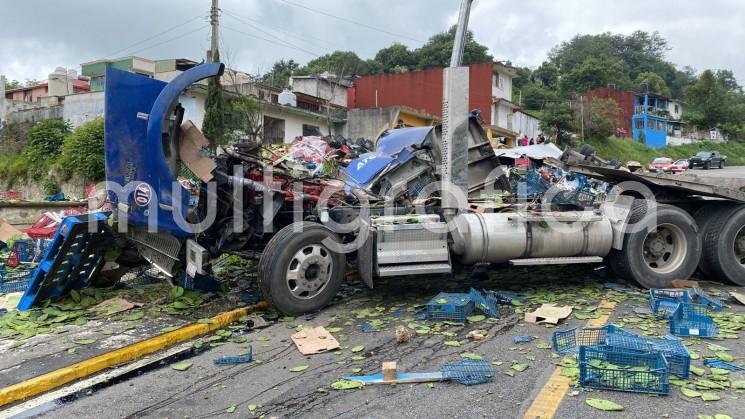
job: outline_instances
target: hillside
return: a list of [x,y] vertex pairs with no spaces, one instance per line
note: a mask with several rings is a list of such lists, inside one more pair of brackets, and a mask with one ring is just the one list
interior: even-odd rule
[[721,143],[707,142],[675,146],[669,146],[659,149],[650,148],[645,145],[626,138],[611,137],[603,140],[587,140],[586,142],[594,147],[598,155],[606,159],[617,159],[625,163],[631,160],[638,161],[647,166],[655,157],[669,157],[676,159],[690,157],[700,151],[715,150],[727,156],[727,164],[731,166],[745,165],[745,142],[733,142]]

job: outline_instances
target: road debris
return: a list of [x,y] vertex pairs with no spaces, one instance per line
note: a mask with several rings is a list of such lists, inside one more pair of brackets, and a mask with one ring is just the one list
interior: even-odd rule
[[542,304],[539,308],[532,312],[526,313],[524,318],[527,323],[543,323],[558,324],[560,320],[566,319],[572,312],[573,308],[570,306],[565,306],[557,307],[554,303],[548,304]]
[[395,335],[397,344],[400,344],[408,342],[411,340],[414,334],[405,326],[401,325],[396,327]]
[[304,328],[291,336],[291,338],[300,352],[305,355],[317,354],[327,352],[339,348],[339,343],[324,327],[320,326],[319,327],[309,328]]
[[253,348],[249,344],[246,355],[232,356],[226,356],[220,357],[212,361],[217,365],[234,365],[238,364],[249,363],[253,361]]

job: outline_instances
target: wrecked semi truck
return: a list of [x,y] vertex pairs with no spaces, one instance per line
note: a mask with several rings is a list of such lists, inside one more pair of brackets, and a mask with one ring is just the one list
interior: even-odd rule
[[[560,163],[566,168],[617,186],[603,205],[573,210],[546,203],[508,199],[497,205],[483,205],[484,196],[493,197],[507,188],[500,163],[474,115],[464,112],[461,121],[450,121],[450,133],[440,126],[396,129],[381,135],[374,150],[351,161],[335,178],[311,177],[301,178],[263,158],[261,144],[248,143],[226,148],[211,158],[201,149],[200,135],[190,123],[183,124],[184,109],[177,99],[193,83],[223,74],[222,63],[196,65],[167,83],[114,69],[106,69],[105,144],[107,186],[116,228],[107,233],[113,236],[99,252],[119,248],[116,259],[92,274],[99,285],[111,285],[127,268],[148,262],[172,278],[182,274],[196,279],[210,274],[210,261],[226,252],[258,260],[258,282],[262,295],[281,311],[293,315],[315,311],[330,303],[350,268],[371,288],[380,277],[420,275],[424,282],[431,275],[449,274],[460,265],[525,265],[606,263],[616,275],[648,287],[667,287],[675,279],[690,277],[698,267],[710,277],[745,284],[745,182],[732,181],[727,185],[692,177],[634,174],[612,167],[587,150],[565,153]],[[193,197],[179,184],[179,173],[201,178],[198,197]],[[448,187],[447,176],[457,181]]]

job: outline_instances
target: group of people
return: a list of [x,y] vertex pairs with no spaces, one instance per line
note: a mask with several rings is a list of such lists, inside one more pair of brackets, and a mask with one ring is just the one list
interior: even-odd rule
[[532,138],[528,138],[527,134],[523,134],[517,138],[517,146],[525,146],[538,144],[542,144],[546,142],[546,139],[542,133],[537,136],[538,137]]

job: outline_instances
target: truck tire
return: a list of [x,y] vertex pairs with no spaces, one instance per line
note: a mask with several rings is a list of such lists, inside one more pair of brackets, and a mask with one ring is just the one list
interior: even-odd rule
[[[279,231],[268,243],[260,259],[258,267],[258,281],[260,290],[264,298],[281,312],[295,316],[317,311],[326,306],[337,293],[344,277],[345,263],[345,255],[331,251],[322,243],[326,238],[341,244],[339,237],[323,225],[309,222],[302,222],[288,225]],[[294,230],[298,227],[302,230],[298,233]]]
[[740,286],[745,286],[745,205],[738,205],[734,206],[727,206],[720,210],[713,213],[705,227],[701,229],[702,233],[703,253],[701,262],[702,270],[711,279],[716,280],[725,279]]
[[715,278],[714,274],[708,259],[705,255],[705,241],[706,233],[709,229],[709,224],[723,213],[732,211],[735,205],[728,202],[716,202],[702,206],[694,215],[694,219],[695,219],[699,229],[699,235],[702,240],[702,256],[699,265],[700,271],[708,278]]
[[[659,288],[670,287],[674,279],[688,279],[695,270],[701,258],[701,242],[695,220],[686,212],[676,207],[668,205],[658,205],[656,213],[644,213],[639,220],[643,223],[653,223],[656,227],[650,232],[646,229],[625,234],[623,241],[623,250],[612,250],[613,267],[626,280],[635,281],[646,288]],[[639,215],[632,212],[632,218]]]
[[709,170],[711,166],[711,163],[710,162],[707,162],[703,163],[703,169],[705,170]]
[[725,161],[724,160],[720,160],[719,167],[719,169],[723,169],[725,165]]

